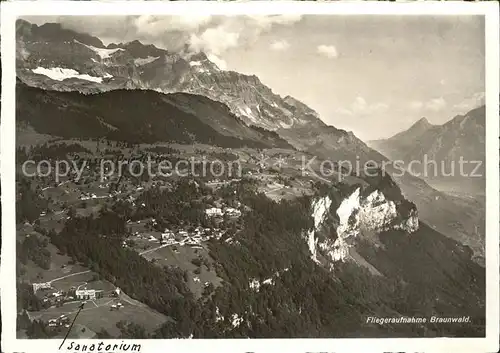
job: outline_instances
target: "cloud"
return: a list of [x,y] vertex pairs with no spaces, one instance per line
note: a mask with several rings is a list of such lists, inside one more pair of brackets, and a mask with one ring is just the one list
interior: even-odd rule
[[254,23],[256,25],[261,28],[266,30],[270,29],[274,25],[290,25],[300,21],[303,17],[299,14],[285,14],[281,15],[277,15],[265,16],[260,15],[254,16],[248,16]]
[[485,92],[478,92],[471,95],[473,96],[468,97],[461,102],[453,106],[454,110],[458,111],[462,113],[466,113],[471,110],[485,104]]
[[[289,26],[301,20],[301,16],[295,15],[274,15],[272,16],[214,16],[210,24],[196,30],[191,33],[189,42],[191,50],[196,51],[202,50],[208,53],[213,53],[217,55],[223,55],[226,50],[238,47],[249,46],[253,44],[259,39],[261,35],[272,30],[276,26]],[[285,41],[277,45],[282,47],[279,49],[286,49],[288,43]]]
[[270,46],[271,49],[277,51],[282,51],[287,50],[290,46],[290,44],[285,40],[277,40],[279,41],[274,41]]
[[377,115],[386,112],[389,107],[386,103],[381,102],[373,103],[369,104],[363,97],[359,96],[354,99],[348,108],[342,107],[336,109],[336,112],[341,115],[354,116],[362,116]]
[[447,104],[444,98],[442,97],[438,97],[440,98],[434,98],[427,102],[426,102],[425,107],[428,111],[429,110],[436,112],[443,110],[447,105]]
[[207,29],[200,34],[192,33],[188,41],[191,50],[196,52],[203,51],[212,54],[219,55],[231,48],[237,47],[239,44],[240,33],[232,30],[224,25],[219,25],[221,26]]
[[443,97],[438,97],[440,98],[434,98],[424,102],[415,100],[416,101],[411,101],[409,104],[410,109],[415,110],[424,110],[436,112],[443,110],[447,105],[447,103]]
[[317,48],[317,52],[320,54],[325,56],[329,58],[336,58],[338,57],[338,53],[336,47],[332,45],[319,45]]
[[174,16],[141,15],[135,18],[134,23],[138,33],[153,36],[157,36],[169,31],[192,31],[197,30],[201,27],[211,22],[213,16],[207,15]]
[[235,16],[209,15],[200,15],[190,14],[185,16],[175,15],[110,16],[38,16],[24,17],[29,21],[40,25],[47,22],[54,22],[61,23],[63,27],[96,36],[106,43],[114,42],[118,43],[139,40],[145,44],[153,44],[159,47],[172,51],[180,52],[185,50],[187,44],[192,52],[203,50],[208,54],[223,55],[225,51],[235,47],[252,45],[263,34],[278,26],[291,26],[302,19],[301,15]]
[[418,110],[422,109],[422,108],[424,104],[423,102],[419,101],[414,101],[410,102],[410,108],[414,110]]

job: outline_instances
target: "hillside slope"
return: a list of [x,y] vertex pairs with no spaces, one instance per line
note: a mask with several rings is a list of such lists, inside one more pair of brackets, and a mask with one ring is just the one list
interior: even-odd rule
[[289,144],[274,133],[258,128],[249,126],[232,114],[220,104],[204,97],[187,94],[176,94],[166,95],[151,91],[117,90],[100,94],[85,95],[77,92],[68,92],[48,91],[18,83],[16,91],[17,95],[16,113],[18,123],[27,123],[39,133],[69,138],[74,137],[86,138],[95,137],[103,137],[139,143],[165,142],[188,143],[205,143],[225,147],[277,147],[292,148]]

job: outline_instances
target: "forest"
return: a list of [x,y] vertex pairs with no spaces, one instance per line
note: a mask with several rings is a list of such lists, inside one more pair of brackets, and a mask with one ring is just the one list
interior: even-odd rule
[[[409,236],[403,232],[390,232],[379,235],[384,248],[377,249],[361,240],[356,250],[382,273],[380,277],[353,262],[336,263],[332,270],[312,261],[305,237],[313,225],[311,214],[311,199],[330,192],[336,203],[355,186],[339,185],[329,188],[316,184],[316,195],[276,202],[258,192],[253,181],[244,179],[213,191],[195,180],[181,179],[168,190],[154,188],[144,191],[137,200],[137,208],[121,200],[102,209],[98,215],[82,217],[72,214],[61,232],[48,232],[49,238],[58,248],[125,291],[129,295],[172,318],[148,338],[195,337],[218,338],[227,337],[381,337],[389,336],[414,337],[425,335],[480,336],[485,333],[480,324],[468,327],[439,324],[386,326],[365,324],[368,316],[430,315],[436,313],[448,313],[452,315],[471,315],[476,323],[484,322],[484,311],[475,301],[480,299],[484,282],[473,283],[478,278],[484,278],[480,268],[470,261],[470,249],[462,247],[424,225],[418,233]],[[127,220],[153,217],[163,227],[210,225],[203,212],[204,207],[218,198],[229,204],[240,202],[246,210],[222,240],[210,239],[208,245],[217,273],[223,280],[223,286],[206,288],[201,298],[195,299],[187,285],[185,271],[175,267],[162,267],[141,257],[137,252],[121,246],[128,234]],[[145,331],[133,323],[122,322],[119,327],[125,337],[134,334],[145,336]],[[20,286],[22,308],[37,307],[38,303],[29,290]],[[31,241],[21,248],[30,257]],[[251,288],[250,283],[255,280],[260,283],[259,289]],[[34,325],[33,330],[44,333]],[[334,231],[327,227],[325,233]]]
[[[117,90],[93,95],[86,95],[75,92],[65,92],[47,91],[27,86],[18,80],[16,87],[17,100],[16,115],[19,123],[31,126],[36,132],[66,138],[105,138],[109,140],[133,143],[147,143],[164,142],[189,144],[200,143],[229,148],[247,147],[251,148],[280,147],[291,147],[288,143],[273,132],[247,125],[227,110],[225,119],[231,124],[239,126],[247,132],[247,136],[236,136],[221,133],[204,121],[204,111],[197,112],[165,99],[162,94],[152,91]],[[201,99],[200,96],[184,94],[183,96],[194,101]],[[205,110],[211,108],[205,105]],[[171,95],[175,102],[175,95]],[[115,102],[112,106],[108,102]],[[44,116],[43,120],[38,118]]]

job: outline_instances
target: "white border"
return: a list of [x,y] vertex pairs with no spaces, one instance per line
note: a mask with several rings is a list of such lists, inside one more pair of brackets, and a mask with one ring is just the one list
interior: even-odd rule
[[[1,286],[1,306],[3,323],[2,346],[4,352],[55,353],[58,349],[61,340],[16,340],[15,235],[15,160],[14,156],[15,120],[15,21],[18,16],[39,15],[116,15],[139,14],[223,14],[227,15],[250,14],[321,14],[452,15],[484,15],[486,31],[486,91],[487,113],[486,147],[487,157],[486,170],[487,218],[486,222],[487,296],[486,338],[428,338],[394,339],[260,339],[131,340],[142,345],[141,352],[171,351],[178,352],[191,352],[197,350],[209,353],[225,351],[236,352],[275,352],[283,349],[288,352],[353,351],[388,352],[404,351],[415,352],[497,352],[499,347],[499,156],[499,40],[499,8],[497,2],[412,2],[408,3],[378,2],[317,2],[261,1],[257,3],[243,2],[217,2],[191,1],[187,2],[133,1],[81,2],[75,1],[1,2],[1,30],[2,78],[1,137],[2,227],[2,252],[0,272]],[[124,340],[106,340],[106,342],[120,343]]]

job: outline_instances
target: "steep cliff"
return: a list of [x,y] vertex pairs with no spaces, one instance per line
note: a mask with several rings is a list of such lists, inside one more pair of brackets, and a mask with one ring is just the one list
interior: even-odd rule
[[376,247],[382,246],[378,240],[378,234],[393,230],[400,230],[409,236],[420,228],[417,209],[414,204],[404,199],[399,188],[393,183],[389,188],[384,184],[391,177],[385,176],[378,180],[378,184],[359,185],[349,186],[340,184],[335,186],[328,194],[314,199],[311,205],[311,214],[314,221],[314,227],[307,233],[307,242],[313,260],[332,268],[336,262],[343,262],[355,259],[359,264],[359,256],[356,252],[357,244],[361,241],[367,241]]

